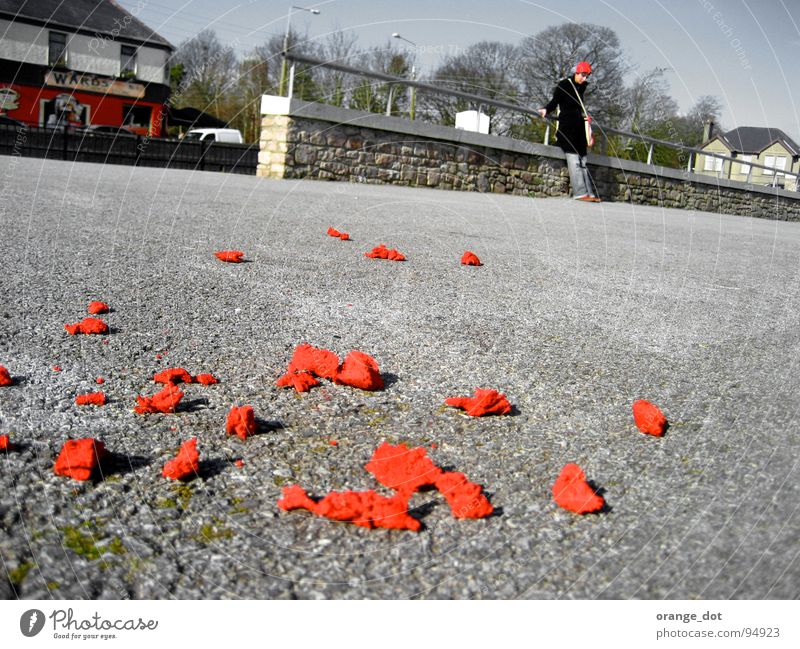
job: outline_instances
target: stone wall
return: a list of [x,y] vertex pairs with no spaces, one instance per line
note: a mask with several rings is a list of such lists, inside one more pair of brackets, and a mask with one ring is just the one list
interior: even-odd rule
[[[569,196],[569,179],[563,154],[559,148],[396,118],[276,97],[265,97],[262,103],[262,123],[258,175],[279,178],[305,178],[379,184],[392,184],[532,196]],[[600,195],[606,200],[788,220],[800,220],[800,194],[772,188],[755,186],[682,171],[590,154],[589,165]]]

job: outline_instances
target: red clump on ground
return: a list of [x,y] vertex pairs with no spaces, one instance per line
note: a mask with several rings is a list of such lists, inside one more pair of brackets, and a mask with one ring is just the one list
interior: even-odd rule
[[587,482],[583,470],[577,465],[573,463],[567,463],[552,486],[552,492],[556,503],[563,508],[578,514],[590,513],[601,510],[605,504],[602,496],[598,495]]
[[336,440],[330,440],[329,443],[329,445],[334,446],[338,446],[338,441]]
[[339,238],[344,241],[350,238],[348,233],[341,232],[332,227],[328,227],[327,233],[329,236]]
[[336,354],[328,350],[315,347],[307,343],[302,343],[296,347],[287,369],[287,373],[307,371],[318,377],[332,379],[335,377],[339,366],[339,359]]
[[481,485],[469,481],[463,473],[457,472],[444,472],[436,478],[435,485],[445,498],[450,506],[453,516],[457,518],[471,518],[476,519],[485,517],[493,513],[493,507],[483,493]]
[[511,405],[504,394],[492,389],[486,389],[476,388],[474,397],[453,397],[445,399],[445,404],[458,408],[464,409],[467,415],[477,417],[487,415],[503,415],[508,414],[511,410]]
[[217,384],[218,381],[214,375],[210,373],[202,373],[197,375],[193,377],[193,382],[204,385],[210,385]]
[[469,251],[465,251],[461,259],[461,265],[482,266],[482,264],[477,256],[473,252]]
[[0,437],[0,451],[9,451],[14,449],[14,445],[10,442],[10,438],[8,434],[2,434]]
[[191,375],[183,368],[169,368],[157,373],[153,376],[153,380],[158,383],[171,384],[175,384],[180,382],[187,383],[192,383],[193,380]]
[[350,239],[349,233],[343,232],[341,233],[340,233],[339,237],[342,241],[346,241]]
[[4,366],[0,365],[0,386],[4,387],[13,385],[13,380],[8,371]]
[[65,330],[71,335],[82,334],[105,334],[109,331],[108,326],[104,321],[98,318],[88,317],[77,323],[64,325]]
[[75,403],[80,406],[89,405],[101,406],[105,404],[107,400],[104,392],[100,391],[99,392],[89,393],[76,396]]
[[105,381],[106,380],[102,377],[97,377],[95,381],[98,384],[103,384]]
[[369,391],[382,390],[384,385],[377,362],[370,355],[353,349],[345,358],[335,376],[334,381],[338,384],[343,384]]
[[229,435],[237,435],[240,439],[244,440],[249,436],[255,434],[257,428],[255,418],[253,407],[249,405],[239,407],[235,406],[231,408],[227,417],[226,426],[226,433]]
[[666,427],[667,421],[661,410],[654,404],[646,400],[636,400],[632,406],[634,421],[641,432],[655,436],[662,436]]
[[317,502],[311,499],[301,487],[296,485],[283,488],[283,498],[276,503],[282,510],[306,509],[317,515],[333,520],[349,522],[367,528],[383,528],[419,531],[422,523],[409,515],[407,498],[402,494],[398,494],[391,498],[384,497],[371,490],[363,492],[331,492]]
[[303,372],[291,373],[287,373],[278,378],[277,383],[277,387],[294,387],[297,392],[307,392],[313,387],[319,385],[319,381],[308,371],[301,371]]
[[195,476],[199,470],[199,454],[196,447],[197,443],[196,438],[192,438],[182,444],[175,458],[166,462],[162,470],[162,476],[176,480],[184,480]]
[[140,414],[157,413],[174,413],[177,406],[184,395],[174,384],[166,384],[164,388],[151,397],[137,396],[137,401],[139,405],[134,408],[135,412]]
[[220,260],[224,262],[233,263],[241,263],[243,260],[244,252],[237,250],[229,250],[225,251],[218,251],[213,254]]
[[53,371],[57,372],[61,372],[62,370],[61,366],[58,365],[54,365],[52,368]]
[[422,447],[410,449],[404,444],[394,446],[385,441],[375,451],[369,462],[365,465],[365,469],[370,473],[383,485],[401,493],[410,494],[422,487],[435,484],[436,479],[442,474],[442,470],[438,467],[427,457],[426,450]]
[[103,442],[90,438],[76,440],[69,440],[65,442],[54,465],[54,471],[56,475],[66,476],[78,480],[89,480],[108,455]]
[[241,459],[236,459],[234,463],[237,468],[242,468],[244,465],[245,464],[243,460]]
[[395,249],[389,249],[383,244],[378,245],[372,251],[363,254],[367,257],[385,259],[392,261],[405,261],[406,259],[404,255]]
[[93,301],[87,306],[88,313],[95,315],[100,314],[109,313],[110,309],[109,305],[101,301]]

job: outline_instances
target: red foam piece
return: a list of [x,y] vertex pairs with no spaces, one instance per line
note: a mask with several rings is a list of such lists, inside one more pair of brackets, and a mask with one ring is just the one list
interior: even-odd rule
[[102,462],[108,455],[103,442],[90,438],[75,440],[69,440],[65,442],[54,465],[54,471],[56,475],[66,476],[78,480],[87,480],[91,478]]
[[561,473],[553,484],[552,491],[555,502],[564,509],[580,514],[595,512],[603,508],[604,504],[604,499],[594,491],[586,481],[584,472],[579,466],[573,463],[568,463],[562,469]]
[[76,405],[82,406],[87,405],[91,405],[100,406],[104,405],[107,401],[105,393],[101,391],[97,392],[89,393],[76,396],[75,401]]
[[442,472],[427,456],[426,450],[421,447],[410,449],[404,444],[394,446],[385,441],[375,450],[370,461],[365,465],[365,469],[374,476],[379,483],[401,493],[410,494],[424,486],[433,485]]
[[511,405],[504,394],[492,389],[486,389],[476,388],[474,397],[452,397],[445,400],[446,404],[453,407],[464,409],[467,415],[476,417],[488,415],[503,415],[508,414],[511,410]]
[[88,317],[77,323],[63,325],[65,329],[70,335],[83,334],[105,334],[109,331],[108,326],[104,321],[98,318]]
[[256,425],[253,407],[249,405],[239,407],[235,406],[231,408],[227,417],[226,426],[226,433],[229,435],[237,435],[240,439],[244,440],[249,436],[255,434],[256,430]]
[[158,413],[174,413],[177,406],[184,395],[174,384],[166,384],[164,388],[151,397],[137,396],[138,405],[133,409],[139,414]]
[[641,432],[655,436],[662,436],[666,427],[667,421],[661,410],[654,404],[646,400],[636,400],[632,406],[634,421]]
[[14,384],[14,382],[8,371],[4,366],[0,365],[0,387],[5,387],[10,386]]
[[287,373],[307,371],[319,377],[323,378],[334,379],[338,370],[339,364],[339,359],[337,355],[330,351],[325,349],[315,347],[307,343],[302,343],[295,348],[292,358],[287,368]]
[[182,444],[175,458],[166,462],[162,470],[162,476],[168,478],[175,480],[184,480],[197,475],[199,468],[199,453],[196,448],[197,442],[196,438],[192,438]]
[[336,383],[350,386],[369,391],[382,390],[384,385],[377,362],[370,355],[353,349],[345,358],[334,379]]
[[339,236],[340,240],[345,241],[350,239],[350,237],[349,233],[343,232],[339,234]]
[[110,309],[109,305],[101,301],[93,301],[87,306],[88,313],[93,315],[109,313]]
[[482,264],[477,256],[473,252],[469,251],[465,251],[461,259],[461,264],[464,265],[478,266],[482,266]]
[[191,375],[183,368],[169,368],[157,373],[153,376],[153,380],[158,383],[169,384],[175,384],[180,382],[187,383],[192,383],[193,380]]
[[445,472],[437,477],[435,483],[436,488],[440,491],[447,501],[455,518],[463,518],[478,519],[490,515],[493,511],[493,507],[483,493],[481,485],[470,482],[464,474],[459,472]]
[[228,250],[224,251],[218,251],[213,254],[220,260],[224,262],[233,263],[241,263],[243,260],[244,252],[237,250]]
[[333,227],[329,227],[326,232],[328,236],[335,237],[337,238],[341,236],[341,233]]
[[7,451],[14,450],[14,445],[10,442],[10,438],[8,434],[2,434],[0,437],[0,451]]
[[196,383],[204,385],[211,385],[216,384],[219,382],[213,374],[209,373],[202,373],[194,376],[193,381]]
[[406,259],[404,255],[395,249],[388,249],[384,244],[380,244],[367,253],[364,253],[365,257],[385,259],[392,261],[405,261]]
[[98,384],[103,384],[105,381],[106,380],[102,377],[97,377],[95,381]]
[[287,373],[281,376],[277,381],[277,387],[294,387],[297,392],[307,392],[313,387],[319,385],[319,381],[308,371],[301,371],[303,372],[291,373]]

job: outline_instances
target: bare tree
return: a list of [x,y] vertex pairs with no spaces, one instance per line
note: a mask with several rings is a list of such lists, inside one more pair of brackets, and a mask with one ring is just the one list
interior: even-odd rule
[[621,125],[624,130],[645,134],[666,120],[678,114],[678,106],[674,99],[665,92],[667,83],[664,77],[665,68],[655,68],[635,77],[633,84],[626,91],[624,97],[625,115]]
[[171,60],[171,65],[180,67],[182,74],[178,84],[178,93],[175,104],[179,106],[191,105],[204,111],[219,115],[225,112],[225,105],[228,93],[235,87],[237,76],[237,59],[233,48],[222,44],[213,30],[203,30],[194,37],[181,43]]
[[[320,57],[325,61],[340,63],[346,65],[353,65],[355,56],[357,52],[356,46],[357,38],[355,34],[337,30],[328,35],[328,36],[318,49]],[[344,106],[346,101],[348,81],[344,73],[329,68],[321,67],[315,72],[315,76],[321,100],[326,103],[337,106]]]
[[[375,112],[385,112],[391,98],[390,113],[398,114],[408,109],[408,99],[402,87],[389,83],[365,78],[356,81],[354,86],[350,88],[348,105],[350,108]],[[356,67],[394,76],[409,78],[414,62],[414,56],[405,49],[396,49],[390,40],[386,46],[378,46],[363,50],[354,56]]]

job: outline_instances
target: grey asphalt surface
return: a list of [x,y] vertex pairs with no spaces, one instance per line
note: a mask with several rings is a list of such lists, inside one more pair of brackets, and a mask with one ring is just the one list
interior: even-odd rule
[[[277,181],[221,174],[68,163],[0,157],[2,298],[0,309],[0,359],[18,383],[0,390],[0,427],[20,448],[0,456],[0,552],[5,570],[0,596],[12,598],[796,598],[800,592],[800,472],[798,468],[798,395],[800,224],[651,207],[307,181]],[[419,533],[365,529],[276,508],[282,485],[300,484],[315,496],[342,489],[384,491],[362,467],[383,440],[427,446],[433,460],[482,484],[498,513],[485,520],[455,520],[437,492],[418,493],[411,503],[425,528]],[[296,345],[304,340],[343,355],[355,348],[375,356],[388,383],[375,394],[328,383],[303,396],[274,386]],[[152,373],[173,365],[218,376],[218,386],[189,386],[177,415],[133,414],[136,395],[156,392]],[[103,481],[82,483],[53,475],[53,461],[66,438],[101,438],[116,459]],[[565,462],[578,462],[605,497],[609,511],[580,517],[554,505],[549,488]],[[476,386],[497,388],[516,406],[512,416],[475,419],[442,405],[447,396],[470,395]],[[202,476],[182,486],[161,477],[162,464],[190,437],[198,437]],[[661,405],[671,425],[663,439],[642,435],[632,423],[631,402],[642,397]],[[110,303],[110,336],[68,336],[62,324],[81,319],[94,298]],[[233,404],[253,404],[263,432],[244,441],[224,435],[225,414]],[[74,395],[96,389],[99,375],[110,402],[101,408],[74,406]],[[406,263],[370,260],[362,254],[381,242],[406,254]],[[211,253],[232,247],[245,251],[248,264],[223,264]],[[460,267],[459,258],[469,248],[486,264],[480,268]],[[349,243],[325,236],[328,225],[351,233]]]

